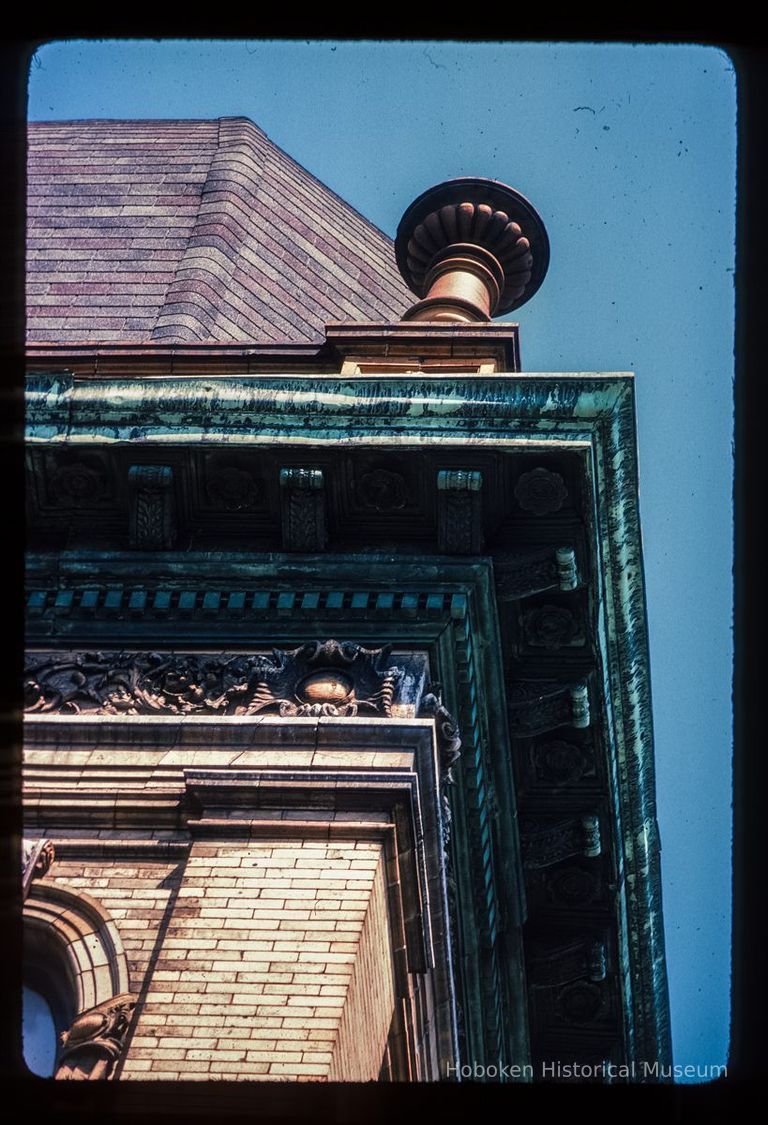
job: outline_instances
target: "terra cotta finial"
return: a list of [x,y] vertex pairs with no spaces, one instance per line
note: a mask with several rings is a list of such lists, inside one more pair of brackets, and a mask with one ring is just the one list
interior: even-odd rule
[[531,204],[513,188],[491,179],[467,177],[447,181],[427,190],[410,205],[399,224],[395,246],[398,267],[407,284],[421,299],[405,313],[403,320],[470,322],[485,321],[519,307],[535,293],[545,276],[549,261],[549,242],[543,222]]

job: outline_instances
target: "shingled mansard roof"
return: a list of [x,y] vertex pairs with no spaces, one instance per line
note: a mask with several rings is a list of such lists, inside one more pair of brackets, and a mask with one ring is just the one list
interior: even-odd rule
[[397,321],[412,300],[396,268],[392,241],[268,139],[262,130],[243,117],[211,120],[32,122],[29,127],[28,274],[28,341],[44,343],[152,343],[320,341],[328,321]]

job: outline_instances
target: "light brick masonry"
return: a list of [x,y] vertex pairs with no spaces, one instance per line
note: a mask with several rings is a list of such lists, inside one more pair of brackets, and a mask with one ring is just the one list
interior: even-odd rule
[[194,843],[162,938],[162,952],[147,976],[143,1005],[122,1072],[123,1078],[328,1079],[370,1080],[378,1077],[394,1004],[381,843],[367,840],[326,843],[298,838],[239,844]]
[[[115,943],[101,936],[102,957],[113,962],[94,998],[75,1012],[127,990],[135,1006],[111,1077],[123,1080],[174,1079],[356,1081],[437,1076],[450,1050],[450,993],[446,991],[446,931],[433,724],[424,720],[350,720],[201,724],[106,720],[100,723],[46,719],[29,725],[26,801],[29,817],[56,848],[56,860],[38,886],[49,912],[84,895],[115,930]],[[44,883],[57,886],[60,899],[45,899]],[[421,775],[430,801],[418,798]]]

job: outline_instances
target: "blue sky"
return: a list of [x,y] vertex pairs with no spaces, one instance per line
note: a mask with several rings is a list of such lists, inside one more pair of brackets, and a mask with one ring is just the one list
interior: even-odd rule
[[40,49],[30,69],[31,119],[249,116],[296,159],[392,237],[405,207],[428,186],[458,175],[481,175],[508,182],[528,197],[545,220],[552,249],[550,271],[539,293],[518,312],[524,371],[632,371],[636,372],[642,517],[648,604],[666,934],[675,1063],[705,1066],[723,1063],[727,1056],[730,984],[732,488],[736,79],[728,56],[716,48],[692,45],[228,42],[56,43]]

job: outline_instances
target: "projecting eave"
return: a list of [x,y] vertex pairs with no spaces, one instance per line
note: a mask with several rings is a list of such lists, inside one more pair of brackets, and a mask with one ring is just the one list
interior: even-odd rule
[[[313,442],[337,442],[339,429],[349,427],[369,440],[419,441],[418,434],[434,431],[437,440],[449,440],[451,435],[438,436],[446,418],[475,420],[473,440],[493,442],[514,421],[525,421],[524,430],[506,434],[509,441],[525,440],[525,433],[540,435],[559,427],[575,441],[577,427],[630,411],[629,429],[623,433],[623,454],[635,449],[633,375],[629,372],[500,374],[491,377],[419,373],[415,376],[352,375],[319,380],[294,371],[283,375],[233,376],[219,379],[167,376],[145,381],[112,377],[79,378],[68,372],[34,372],[27,382],[27,437],[29,441],[130,440],[176,444],[196,443],[253,444],[276,441],[297,431],[306,433],[306,413],[313,415]],[[391,418],[395,430],[378,431],[377,419]]]
[[[471,457],[506,458],[532,454],[579,460],[585,482],[584,513],[599,657],[597,670],[610,755],[619,880],[625,910],[626,1024],[631,1058],[668,1061],[670,1051],[653,764],[653,733],[646,610],[639,517],[634,376],[627,372],[571,372],[506,374],[312,375],[276,375],[134,379],[92,376],[85,378],[63,373],[32,375],[28,387],[28,436],[33,457],[39,448],[94,451],[100,446],[106,458],[130,445],[149,462],[161,448],[182,467],[197,451],[224,449],[266,457],[278,449],[281,464],[307,463],[309,455],[322,463],[379,446],[408,456],[423,455],[471,469]],[[169,552],[163,558],[190,566],[189,554]],[[332,507],[341,474],[329,472]]]

